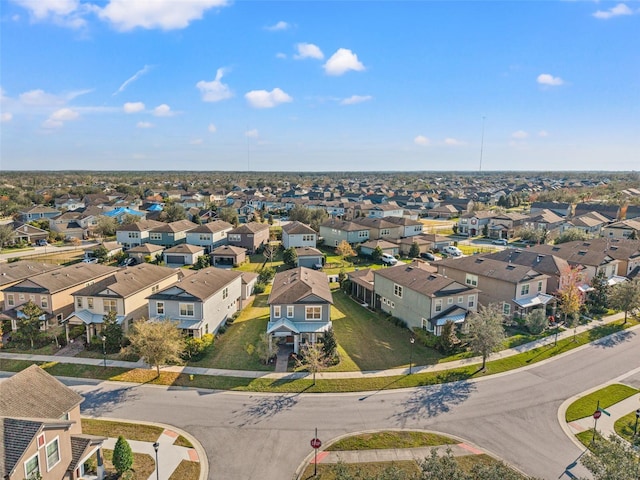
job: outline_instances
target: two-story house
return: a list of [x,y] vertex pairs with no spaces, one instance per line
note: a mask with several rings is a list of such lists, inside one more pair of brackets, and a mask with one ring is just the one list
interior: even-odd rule
[[73,294],[74,300],[74,311],[65,319],[66,325],[84,325],[86,330],[86,338],[89,343],[92,337],[100,334],[104,321],[104,317],[111,312],[116,312],[116,322],[127,332],[131,323],[142,318],[147,318],[148,312],[148,296],[173,284],[184,276],[179,269],[175,269],[143,263],[116,272],[102,280],[77,291]]
[[406,217],[400,217],[393,216],[389,217],[384,217],[386,221],[401,227],[400,238],[414,237],[423,233],[423,225],[420,221],[416,220]]
[[365,217],[359,217],[351,221],[360,226],[368,229],[369,233],[369,240],[387,240],[389,241],[398,239],[402,237],[403,229],[401,225],[398,225],[389,221],[390,217],[383,218]]
[[491,218],[493,218],[495,214],[489,211],[476,211],[478,212],[463,213],[458,220],[458,234],[470,236],[472,237],[482,235],[486,227],[488,233],[488,228]]
[[553,307],[555,303],[555,297],[547,293],[547,285],[548,275],[537,272],[528,266],[499,261],[481,256],[470,256],[461,258],[450,258],[435,263],[439,273],[466,285],[480,289],[479,300],[480,305],[498,304],[504,316],[509,318],[515,315],[521,316],[525,315],[535,308]]
[[392,216],[395,217],[403,217],[403,208],[394,203],[386,203],[373,206],[369,209],[367,215],[374,218],[383,218]]
[[192,245],[205,247],[206,253],[210,253],[217,247],[226,244],[227,240],[227,233],[234,229],[233,225],[222,220],[215,220],[197,227],[186,232],[186,243]]
[[170,248],[181,244],[186,243],[187,233],[198,227],[198,225],[188,220],[180,220],[169,223],[162,223],[149,231],[149,243],[162,246],[166,248]]
[[85,465],[90,459],[97,467],[97,472],[89,477],[98,480],[104,479],[104,465],[102,447],[105,438],[82,433],[80,405],[84,398],[36,365],[32,365],[0,383],[0,459],[0,478],[7,480],[19,480],[37,478],[44,480],[79,480],[85,478]]
[[640,239],[640,220],[634,219],[628,219],[612,223],[603,227],[602,231],[602,235],[607,238],[624,239]]
[[256,222],[252,222],[240,225],[237,227],[227,232],[227,241],[229,245],[245,248],[250,253],[254,252],[263,245],[267,244],[269,240],[269,225]]
[[57,216],[62,212],[51,207],[40,205],[18,211],[17,216],[20,221],[27,223],[37,220],[46,219],[48,220]]
[[331,306],[333,302],[327,275],[321,272],[304,267],[297,268],[277,273],[274,279],[272,289],[268,299],[270,311],[270,317],[267,327],[267,332],[271,341],[275,338],[286,345],[292,346],[295,353],[299,352],[301,344],[314,343],[331,328]]
[[337,247],[342,241],[346,241],[351,244],[365,243],[370,237],[370,233],[369,228],[350,221],[343,221],[335,219],[329,219],[320,225],[320,237],[324,238],[324,245],[328,247]]
[[315,248],[317,243],[317,232],[307,225],[298,221],[294,221],[287,224],[282,227],[282,244],[285,249],[292,247],[308,247]]
[[4,292],[3,290],[33,276],[46,272],[56,270],[63,267],[56,264],[49,264],[23,260],[18,262],[4,263],[0,263],[0,311],[5,310],[6,306],[4,302]]
[[198,338],[206,334],[215,334],[221,326],[225,324],[228,318],[239,311],[243,294],[242,281],[242,273],[237,271],[209,267],[198,271],[170,286],[160,290],[148,297],[148,315],[150,319],[169,319],[177,322],[177,326],[188,336]]
[[13,331],[17,330],[17,320],[23,316],[21,307],[29,301],[37,305],[44,313],[42,317],[42,326],[44,330],[57,326],[74,310],[74,301],[73,294],[79,290],[103,279],[117,271],[118,268],[98,264],[80,263],[49,271],[33,276],[3,290],[5,301],[5,309],[4,314],[11,318]]
[[155,228],[163,226],[163,222],[152,220],[143,220],[136,222],[119,226],[116,230],[116,241],[121,244],[127,249],[147,243],[149,243],[149,236],[151,231]]
[[433,273],[432,268],[419,262],[415,262],[409,265],[403,264],[393,267],[374,271],[374,282],[375,306],[385,312],[405,321],[410,328],[422,328],[437,335],[441,334],[442,328],[449,320],[464,332],[466,319],[469,314],[477,310],[479,290],[473,286],[467,285],[449,278]]
[[489,227],[488,232],[490,238],[497,239],[501,238],[505,239],[509,239],[514,237],[519,229],[523,228],[524,223],[529,217],[517,212],[508,212],[510,213],[498,214],[492,217],[489,221]]

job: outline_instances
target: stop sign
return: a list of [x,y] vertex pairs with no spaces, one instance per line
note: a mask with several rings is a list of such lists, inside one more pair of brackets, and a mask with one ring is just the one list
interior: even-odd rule
[[597,420],[598,419],[600,418],[602,414],[600,410],[596,410],[593,414],[593,418]]
[[317,449],[319,449],[320,448],[322,444],[321,440],[317,438],[313,438],[310,443],[312,448]]

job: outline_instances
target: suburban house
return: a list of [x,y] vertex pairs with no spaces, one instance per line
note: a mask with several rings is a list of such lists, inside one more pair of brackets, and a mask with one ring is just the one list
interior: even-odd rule
[[437,335],[441,334],[442,328],[449,320],[464,332],[466,319],[469,313],[475,312],[477,308],[479,290],[474,287],[434,273],[431,267],[420,262],[415,262],[409,265],[403,264],[388,268],[374,271],[374,283],[375,307],[406,322],[409,328],[422,328]]
[[337,247],[342,241],[346,241],[351,244],[365,243],[370,237],[370,233],[369,228],[351,221],[346,221],[330,219],[320,225],[320,235],[324,240],[324,245],[328,247]]
[[402,217],[404,209],[396,204],[394,203],[386,203],[384,204],[376,205],[372,207],[368,210],[368,216],[375,218],[383,218],[392,216],[395,217]]
[[546,202],[534,201],[531,205],[530,210],[530,214],[536,214],[546,209],[551,211],[560,216],[565,217],[569,217],[572,212],[572,206],[570,203],[560,202]]
[[85,208],[85,205],[81,198],[68,194],[64,194],[54,199],[54,207],[59,210],[64,210],[71,211],[80,209]]
[[197,227],[191,230],[186,232],[186,243],[203,247],[205,247],[206,253],[209,253],[219,246],[227,243],[227,233],[234,228],[233,225],[221,220],[215,220]]
[[438,273],[468,286],[480,289],[479,300],[480,305],[498,304],[505,317],[520,316],[525,315],[535,308],[544,308],[548,305],[552,309],[555,304],[555,297],[547,293],[547,285],[548,275],[540,273],[525,265],[520,265],[496,260],[482,256],[469,256],[469,257],[445,259],[434,264],[438,268]]
[[454,243],[450,237],[433,234],[422,234],[411,237],[406,237],[395,241],[399,248],[400,254],[407,255],[409,254],[412,244],[417,242],[421,253],[431,251],[438,251]]
[[166,265],[192,265],[196,264],[199,258],[205,254],[205,248],[200,246],[196,246],[188,244],[179,244],[164,250],[163,253],[163,258]]
[[85,465],[90,459],[95,463],[97,471],[89,477],[98,480],[104,479],[104,466],[102,448],[105,438],[82,433],[80,405],[84,398],[36,365],[32,365],[0,383],[0,470],[0,477],[4,480],[19,480],[37,478],[44,480],[79,480],[85,478]]
[[294,353],[299,353],[301,344],[314,343],[331,328],[331,306],[333,302],[327,275],[322,272],[303,267],[276,273],[274,279],[272,289],[268,299],[270,310],[270,317],[267,328],[271,340],[275,337],[286,345],[292,345]]
[[575,228],[580,230],[591,236],[599,236],[602,229],[611,222],[605,217],[597,212],[589,212],[573,218],[562,225],[562,231]]
[[154,293],[148,297],[148,315],[150,319],[167,319],[177,322],[177,327],[182,330],[187,336],[199,338],[206,334],[215,334],[222,325],[240,309],[243,294],[242,287],[242,272],[210,267],[198,271],[172,285]]
[[12,236],[10,241],[13,243],[19,243],[23,242],[29,244],[35,243],[39,240],[47,240],[49,236],[49,232],[47,231],[28,224],[17,224],[14,221],[11,225],[13,228]]
[[361,303],[362,305],[372,309],[375,308],[374,277],[374,270],[370,269],[364,269],[362,270],[357,270],[347,273],[347,277],[349,281],[351,296]]
[[543,210],[531,216],[524,220],[523,227],[528,229],[551,232],[556,231],[556,234],[565,222],[565,219],[550,210]]
[[154,245],[149,243],[147,243],[128,249],[126,253],[130,257],[135,258],[138,263],[150,262],[155,261],[158,255],[162,255],[164,251],[164,247],[158,245]]
[[615,222],[603,227],[602,231],[602,235],[607,238],[626,239],[640,239],[640,220],[632,219],[629,219]]
[[495,212],[485,211],[480,211],[476,212],[466,213],[461,215],[458,221],[458,234],[465,235],[473,237],[482,235],[485,229],[488,231],[490,220],[495,216]]
[[385,217],[385,220],[391,223],[401,227],[400,236],[401,238],[417,236],[423,234],[423,224],[416,220],[406,217],[402,217],[392,216],[390,217]]
[[370,240],[361,244],[360,245],[360,253],[363,255],[371,256],[377,247],[380,247],[382,253],[387,253],[394,256],[398,255],[400,253],[399,246],[395,243],[389,241],[383,240]]
[[198,227],[196,224],[188,220],[181,220],[170,223],[162,223],[149,231],[149,243],[162,246],[167,248],[186,243],[186,233]]
[[33,276],[46,272],[63,268],[59,265],[55,264],[49,264],[23,260],[22,261],[7,263],[0,263],[0,310],[7,308],[4,302],[4,292],[3,290]]
[[61,213],[60,211],[50,207],[39,205],[27,209],[18,211],[17,216],[18,220],[27,223],[37,220],[53,218],[57,216]]
[[247,250],[241,247],[237,247],[230,245],[221,245],[213,250],[210,254],[211,260],[211,264],[214,266],[236,266],[246,262],[247,255]]
[[261,246],[268,243],[269,239],[269,225],[256,222],[251,222],[249,223],[240,225],[237,227],[227,232],[227,240],[229,245],[240,247],[247,249],[249,253],[253,253]]
[[303,267],[319,269],[324,265],[324,254],[319,250],[315,248],[311,247],[296,247],[295,249],[297,257],[297,267]]
[[383,239],[390,240],[402,238],[403,229],[401,225],[397,225],[389,221],[390,217],[385,218],[365,217],[360,217],[351,221],[360,226],[367,228],[369,232],[369,239]]
[[104,316],[114,311],[116,315],[116,321],[126,332],[134,321],[148,317],[148,305],[147,296],[173,284],[184,276],[179,269],[175,269],[143,263],[116,272],[104,279],[73,293],[75,310],[65,320],[68,334],[68,327],[74,325],[84,325],[86,329],[86,342],[90,342],[92,337],[101,333]]
[[318,235],[317,232],[307,225],[298,221],[294,221],[287,224],[282,227],[282,244],[285,249],[293,247],[309,247],[316,248],[317,240]]
[[441,204],[429,210],[428,213],[429,217],[434,218],[445,218],[449,219],[450,218],[456,217],[461,213],[454,205],[448,204]]
[[593,212],[597,212],[609,219],[610,221],[614,221],[620,218],[620,206],[616,204],[585,203],[578,203],[575,208],[574,215],[576,216],[580,216],[586,213]]
[[4,289],[5,307],[3,314],[8,316],[12,322],[12,331],[17,329],[16,321],[24,315],[21,308],[25,303],[31,301],[41,308],[44,313],[41,318],[43,321],[42,330],[58,326],[74,309],[74,301],[73,294],[79,290],[103,279],[116,272],[119,268],[97,264],[79,263],[32,276],[14,285]]
[[518,230],[524,226],[524,223],[529,217],[520,213],[514,212],[509,212],[511,213],[498,214],[492,217],[489,221],[489,237],[495,239],[509,239],[515,237]]
[[122,225],[116,229],[116,241],[121,244],[127,249],[144,244],[149,242],[149,235],[151,230],[165,224],[154,220],[142,220],[134,223]]

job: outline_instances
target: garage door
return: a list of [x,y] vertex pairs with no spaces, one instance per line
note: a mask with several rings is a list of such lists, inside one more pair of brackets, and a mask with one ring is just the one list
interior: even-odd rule
[[185,257],[180,255],[167,255],[166,258],[166,262],[170,264],[185,264]]

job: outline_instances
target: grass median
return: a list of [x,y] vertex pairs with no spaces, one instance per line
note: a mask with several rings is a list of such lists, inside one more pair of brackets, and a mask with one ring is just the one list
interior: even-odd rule
[[573,402],[567,409],[565,415],[566,422],[570,422],[593,415],[597,407],[605,409],[639,392],[638,390],[632,387],[620,384],[613,384],[586,395]]

